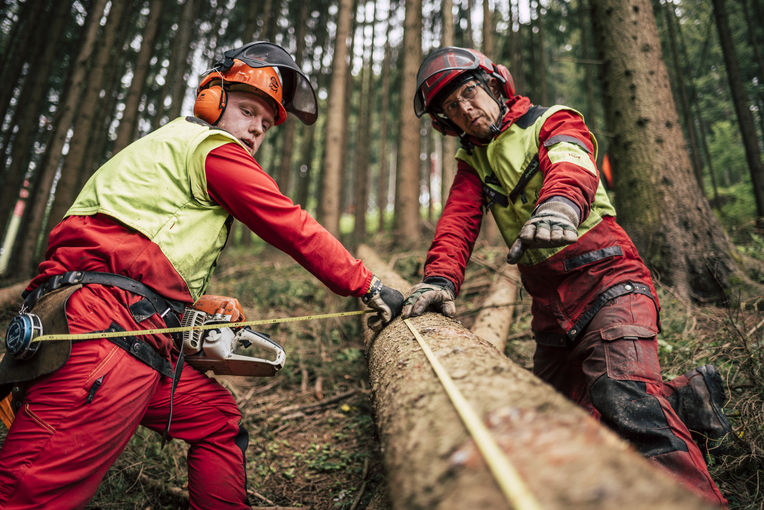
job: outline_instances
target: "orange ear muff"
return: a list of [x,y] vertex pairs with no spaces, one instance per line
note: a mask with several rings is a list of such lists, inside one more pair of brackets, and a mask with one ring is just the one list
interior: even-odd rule
[[194,115],[210,124],[214,125],[219,121],[222,116],[227,104],[227,93],[223,87],[219,85],[214,85],[199,92],[196,98],[194,106]]

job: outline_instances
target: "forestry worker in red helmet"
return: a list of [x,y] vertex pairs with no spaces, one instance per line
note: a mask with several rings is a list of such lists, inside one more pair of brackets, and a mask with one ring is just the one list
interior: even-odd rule
[[534,359],[534,373],[605,422],[650,459],[665,468],[696,493],[721,506],[727,503],[711,478],[697,441],[720,438],[731,430],[721,408],[725,398],[721,378],[713,366],[702,366],[666,384],[660,376],[656,336],[659,331],[659,304],[651,276],[626,232],[616,223],[614,209],[602,185],[596,163],[597,142],[578,111],[563,105],[543,107],[516,93],[510,72],[476,50],[446,46],[428,54],[419,69],[414,104],[416,116],[429,115],[436,130],[461,140],[456,156],[458,168],[426,259],[423,282],[413,287],[404,303],[402,317],[416,316],[430,310],[453,316],[458,292],[485,212],[490,210],[509,248],[508,262],[517,263],[525,288],[532,297],[532,327],[537,344]]
[[[281,193],[275,182],[253,158],[269,129],[284,122],[289,111],[308,125],[317,119],[317,102],[310,82],[283,48],[267,42],[256,42],[226,53],[200,81],[193,117],[181,117],[138,140],[114,156],[92,175],[63,219],[51,232],[45,261],[25,292],[24,310],[43,316],[57,316],[42,309],[59,310],[64,329],[73,334],[109,331],[157,329],[179,325],[179,313],[202,296],[235,217],[263,239],[287,253],[337,294],[357,296],[378,313],[369,319],[371,327],[380,328],[400,312],[403,295],[387,287],[306,212]],[[0,367],[0,400],[13,388],[17,414],[0,452],[0,508],[84,508],[104,476],[139,425],[187,442],[190,506],[195,509],[248,509],[244,460],[248,441],[235,400],[225,388],[182,360],[177,343],[167,333],[118,338],[102,338],[70,342],[45,342],[29,360],[5,356]]]

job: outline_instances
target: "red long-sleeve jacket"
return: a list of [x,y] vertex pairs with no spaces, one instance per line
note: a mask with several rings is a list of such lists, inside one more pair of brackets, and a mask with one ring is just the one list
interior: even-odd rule
[[[354,258],[339,241],[305,211],[280,192],[276,183],[240,145],[229,143],[215,149],[206,157],[205,170],[209,193],[215,201],[264,240],[287,253],[337,294],[361,296],[369,289],[373,273],[359,260]],[[169,299],[187,302],[192,300],[186,284],[156,244],[139,233],[124,226],[109,216],[100,214],[92,216],[69,216],[57,225],[50,234],[46,259],[40,265],[40,273],[30,282],[29,291],[51,276],[73,270],[109,272],[123,275],[142,282]],[[107,318],[113,302],[93,303],[94,314]],[[116,288],[98,290],[115,295],[116,301],[124,304],[124,291]],[[152,337],[144,338],[162,351],[170,347]]]
[[[628,281],[646,284],[657,304],[657,298],[650,275],[629,237],[612,216],[605,216],[602,221],[575,242],[543,262],[532,265],[518,265],[526,289],[533,298],[533,329],[537,336],[561,336],[569,333],[577,321],[603,291],[614,285]],[[424,278],[437,276],[449,279],[458,291],[464,279],[464,272],[479,232],[484,210],[483,184],[477,172],[464,161],[459,161],[458,169],[426,260]],[[579,207],[582,221],[587,217],[598,185],[599,175],[566,161],[551,163],[544,142],[554,137],[565,136],[572,137],[587,145],[594,165],[595,152],[588,129],[580,116],[567,109],[550,115],[539,131],[539,168],[544,177],[537,204],[555,196],[567,198]],[[508,110],[503,120],[502,132],[528,111],[531,105],[526,97],[516,96],[507,102]]]

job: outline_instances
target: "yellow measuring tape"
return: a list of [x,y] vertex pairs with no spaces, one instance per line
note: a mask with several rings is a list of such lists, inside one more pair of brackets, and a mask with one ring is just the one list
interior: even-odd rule
[[475,441],[502,491],[515,510],[541,510],[541,506],[525,484],[515,468],[501,449],[469,403],[458,389],[446,370],[436,357],[409,319],[403,319],[405,323],[414,336],[424,352],[461,419]]
[[33,338],[31,342],[63,340],[80,340],[119,337],[175,333],[187,331],[197,331],[215,329],[226,326],[236,328],[240,327],[304,321],[361,315],[369,313],[374,313],[374,310],[357,310],[359,311],[341,312],[315,315],[246,321],[231,323],[223,323],[207,324],[195,326],[186,326],[140,330],[86,333],[80,334],[55,334],[43,335]]

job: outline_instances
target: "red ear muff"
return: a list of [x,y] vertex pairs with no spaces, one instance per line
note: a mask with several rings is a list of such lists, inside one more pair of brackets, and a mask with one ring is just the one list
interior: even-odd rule
[[196,98],[194,106],[194,115],[210,124],[214,125],[219,121],[222,116],[227,104],[227,93],[223,87],[219,85],[214,85],[200,91]]

